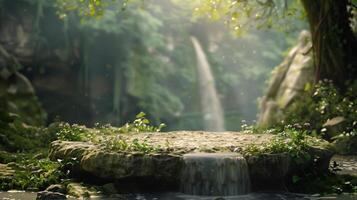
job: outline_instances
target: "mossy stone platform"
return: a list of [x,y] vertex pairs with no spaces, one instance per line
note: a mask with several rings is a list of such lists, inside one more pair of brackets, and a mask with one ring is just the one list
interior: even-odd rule
[[[155,146],[155,151],[151,152],[129,151],[112,151],[105,148],[101,145],[88,142],[55,141],[51,144],[50,153],[51,160],[63,159],[62,160],[70,159],[78,161],[76,166],[80,171],[98,178],[111,179],[116,181],[125,180],[132,178],[150,178],[159,180],[163,183],[178,185],[183,161],[183,155],[188,153],[203,152],[207,153],[230,152],[242,153],[246,158],[253,187],[261,182],[268,183],[272,183],[278,185],[280,181],[284,179],[292,173],[296,167],[310,167],[309,160],[305,163],[301,163],[301,166],[295,166],[287,153],[271,154],[266,154],[258,156],[244,154],[248,147],[252,145],[260,146],[270,142],[277,136],[268,134],[246,134],[238,132],[213,132],[191,131],[180,131],[176,132],[145,133],[119,134],[120,139],[129,143],[133,141],[139,141],[151,146]],[[327,170],[332,153],[331,151],[320,146],[311,146],[311,154],[315,159],[313,164],[323,170]]]

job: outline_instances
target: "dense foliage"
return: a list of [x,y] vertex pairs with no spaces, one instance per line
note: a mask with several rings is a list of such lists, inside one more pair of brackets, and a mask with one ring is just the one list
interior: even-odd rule
[[[168,123],[170,129],[199,129],[203,128],[198,87],[199,81],[196,70],[196,60],[189,36],[196,36],[205,50],[215,76],[217,89],[225,111],[226,128],[230,130],[238,130],[241,119],[255,120],[257,97],[261,96],[263,84],[270,70],[280,62],[285,53],[285,49],[294,42],[298,31],[302,28],[306,28],[306,23],[290,16],[306,17],[299,1],[232,1],[212,0],[208,1],[148,0],[117,1],[107,0],[58,0],[53,2],[24,0],[32,9],[37,11],[34,17],[34,38],[40,38],[43,43],[54,49],[62,60],[73,64],[69,74],[77,79],[71,86],[80,98],[76,106],[88,103],[87,107],[93,110],[95,122],[94,128],[63,122],[55,122],[46,128],[34,126],[43,124],[44,114],[40,111],[32,117],[38,122],[33,124],[24,117],[25,113],[8,110],[8,105],[17,104],[21,107],[22,99],[18,101],[10,97],[2,98],[1,104],[9,104],[0,110],[0,151],[0,164],[0,170],[4,170],[9,176],[1,177],[0,190],[13,189],[43,189],[50,184],[66,181],[71,164],[80,162],[71,158],[67,160],[49,161],[46,157],[46,153],[34,155],[34,152],[42,152],[50,142],[55,140],[92,142],[107,151],[144,154],[162,152],[162,149],[170,149],[168,140],[167,147],[153,146],[144,141],[136,139],[129,141],[122,138],[122,134],[145,132],[160,132],[165,126],[161,121]],[[278,126],[263,132],[278,134],[276,138],[269,143],[259,146],[251,146],[245,150],[245,156],[264,156],[264,154],[286,154],[297,164],[311,160],[311,169],[316,159],[311,157],[309,145],[313,145],[323,138],[335,143],[341,153],[357,153],[357,82],[351,83],[348,88],[337,89],[331,82],[325,81],[313,86],[308,85],[301,101],[295,101],[285,113],[287,118]],[[313,170],[305,171],[297,171],[287,183],[295,191],[337,193],[357,191],[355,178],[339,176],[332,172],[324,173]],[[57,74],[56,68],[46,63],[34,63],[40,66],[35,70],[25,66],[20,70],[31,78],[44,73]],[[332,132],[325,125],[329,120],[342,117],[342,126]],[[64,33],[62,37],[52,36],[47,24],[55,24]],[[259,27],[277,28],[290,31],[289,36],[274,30],[256,31],[249,27]],[[262,132],[257,128],[244,125],[243,132]],[[0,8],[9,8],[13,1],[0,0]],[[140,110],[151,114],[147,116],[141,111],[133,122],[124,124]],[[237,39],[224,26],[229,26],[235,34],[242,37]],[[110,123],[121,126],[119,128],[108,125],[100,126],[99,123]],[[208,23],[202,16],[215,20],[215,23]],[[68,112],[71,107],[66,110],[54,109],[54,113],[59,112]],[[40,108],[36,98],[32,98],[36,106]],[[51,101],[51,108],[58,106]],[[7,152],[18,152],[17,156]],[[192,9],[195,14],[191,16]]]
[[37,127],[28,125],[21,120],[21,118],[15,115],[11,115],[8,113],[0,110],[0,150],[5,150],[15,152],[20,151],[29,151],[34,150],[40,147],[44,147],[47,141],[41,134],[42,128]]
[[[340,151],[347,153],[357,152],[356,146],[357,140],[357,96],[357,82],[352,83],[344,93],[336,89],[330,81],[323,81],[312,87],[307,87],[303,97],[292,104],[286,112],[286,120],[282,123],[294,124],[298,124],[302,125],[307,123],[309,126],[304,128],[310,129],[315,135],[319,135],[328,140],[337,140],[338,146],[342,148]],[[342,121],[334,126],[336,126],[335,130],[331,130],[331,127],[327,127],[326,124],[329,120],[338,119],[339,117]]]
[[[25,65],[23,72],[35,82],[40,75],[44,74],[46,80],[57,80],[59,76],[76,77],[63,86],[67,89],[55,88],[51,90],[41,86],[36,89],[42,101],[51,121],[58,115],[62,120],[93,126],[95,122],[112,124],[120,127],[142,110],[149,114],[148,118],[156,125],[162,121],[170,125],[170,129],[175,130],[181,129],[198,130],[203,128],[196,64],[196,58],[189,36],[197,37],[206,53],[216,80],[216,86],[225,111],[226,127],[229,131],[239,129],[238,121],[244,119],[252,121],[256,118],[257,108],[257,98],[262,95],[265,81],[272,68],[278,64],[286,53],[285,51],[296,39],[299,29],[307,25],[296,19],[297,28],[288,35],[274,30],[267,30],[259,32],[254,29],[247,29],[242,37],[236,39],[222,22],[211,23],[199,17],[192,17],[192,13],[197,3],[177,1],[131,1],[127,4],[123,1],[68,1],[60,0],[51,2],[43,1],[31,1],[30,6],[35,12],[36,25],[34,37],[39,38],[47,45],[61,53],[61,62],[69,63],[68,66],[53,67],[53,63],[36,63],[28,69]],[[87,9],[92,3],[98,11],[92,18]],[[59,36],[53,37],[55,30],[64,33]],[[72,110],[71,105],[78,111],[70,116]],[[255,90],[251,90],[250,85],[260,86]],[[4,1],[5,8],[12,3]],[[53,30],[48,28],[49,23],[53,25]],[[64,102],[56,102],[62,98]],[[57,72],[58,67],[63,71]]]
[[[52,161],[47,158],[47,149],[46,145],[55,140],[70,141],[89,141],[99,145],[106,150],[121,152],[128,152],[147,153],[158,152],[160,148],[148,144],[144,141],[135,140],[131,141],[122,140],[120,134],[126,134],[142,132],[158,132],[164,127],[164,123],[157,127],[150,125],[150,122],[145,117],[145,113],[140,112],[132,123],[127,123],[122,127],[117,128],[108,125],[102,126],[97,125],[97,127],[93,129],[86,128],[85,126],[73,125],[69,125],[68,123],[58,122],[52,124],[47,128],[32,128],[36,131],[29,132],[27,138],[22,132],[32,130],[28,128],[17,129],[12,128],[14,122],[8,121],[10,125],[0,130],[7,132],[11,131],[11,137],[7,138],[7,141],[1,141],[0,152],[0,191],[12,189],[31,190],[43,190],[50,185],[58,183],[67,184],[69,181],[69,175],[73,175],[73,165],[78,164],[79,160],[71,158],[63,160]],[[10,153],[7,151],[22,151],[16,154]],[[4,115],[0,122],[4,122]],[[6,119],[10,120],[8,115]]]
[[0,177],[1,181],[0,187],[0,191],[4,191],[12,189],[27,190],[42,190],[46,189],[49,185],[58,183],[63,182],[66,177],[65,173],[60,169],[64,166],[61,163],[48,160],[44,155],[40,154],[9,154],[5,152],[0,152],[0,161],[10,167],[13,172],[7,177]]

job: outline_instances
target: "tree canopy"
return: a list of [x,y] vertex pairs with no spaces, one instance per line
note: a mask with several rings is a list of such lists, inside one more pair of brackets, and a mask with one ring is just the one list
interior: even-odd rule
[[[351,26],[356,20],[356,0],[330,1],[319,0],[315,1],[302,0],[300,1],[275,0],[258,0],[254,1],[242,0],[199,0],[195,1],[179,1],[184,5],[193,5],[194,13],[202,16],[206,16],[213,20],[222,20],[238,34],[244,32],[244,27],[253,25],[259,28],[264,27],[288,30],[292,23],[289,20],[292,16],[306,19],[310,24],[310,30],[313,36],[313,48],[315,57],[316,71],[316,80],[327,79],[333,80],[335,84],[343,88],[346,82],[355,78],[357,73],[356,67],[357,63],[355,56],[353,56],[353,49],[356,48],[356,36],[353,35]],[[114,2],[119,3],[124,10],[130,1],[126,1],[84,0],[71,1],[65,0],[58,0],[60,7],[65,10],[71,10],[75,9],[79,11],[80,15],[87,16],[94,16],[98,17],[102,16],[105,7]],[[147,1],[141,1],[144,5]],[[331,48],[337,46],[341,48]]]

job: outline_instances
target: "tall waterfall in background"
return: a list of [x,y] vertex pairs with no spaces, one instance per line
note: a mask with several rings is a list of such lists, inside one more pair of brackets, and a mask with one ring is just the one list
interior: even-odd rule
[[200,91],[201,103],[205,129],[207,131],[225,131],[224,120],[224,115],[221,103],[219,99],[215,85],[215,81],[211,71],[211,69],[205,54],[199,42],[195,37],[191,37],[192,42],[196,53],[197,59],[197,69],[200,88],[199,89]]

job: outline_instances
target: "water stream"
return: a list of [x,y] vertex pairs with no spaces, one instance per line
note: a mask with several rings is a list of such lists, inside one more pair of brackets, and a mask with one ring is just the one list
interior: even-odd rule
[[[186,195],[181,193],[154,193],[150,194],[136,194],[131,197],[126,198],[125,200],[355,200],[357,197],[353,195],[339,195],[337,196],[333,195],[322,197],[312,196],[300,194],[284,193],[251,193],[246,195],[242,195],[225,197],[218,197],[220,196],[215,197]],[[36,200],[36,193],[26,192],[12,193],[4,192],[0,192],[0,200]],[[124,200],[123,198],[105,197],[105,198],[102,197],[98,198],[90,198],[96,200]],[[75,198],[69,198],[70,200]]]
[[235,153],[194,153],[190,154],[183,155],[184,165],[181,176],[181,191],[186,194],[195,195],[220,196],[229,196],[246,194],[250,192],[250,181],[248,167],[245,159],[242,155]]
[[199,42],[195,37],[191,37],[192,42],[196,53],[197,59],[197,70],[199,82],[202,112],[203,116],[204,124],[204,129],[207,131],[225,131],[224,118],[224,114],[220,100],[216,89],[215,82],[214,78],[212,74],[210,65],[207,59],[206,55],[201,46]]

